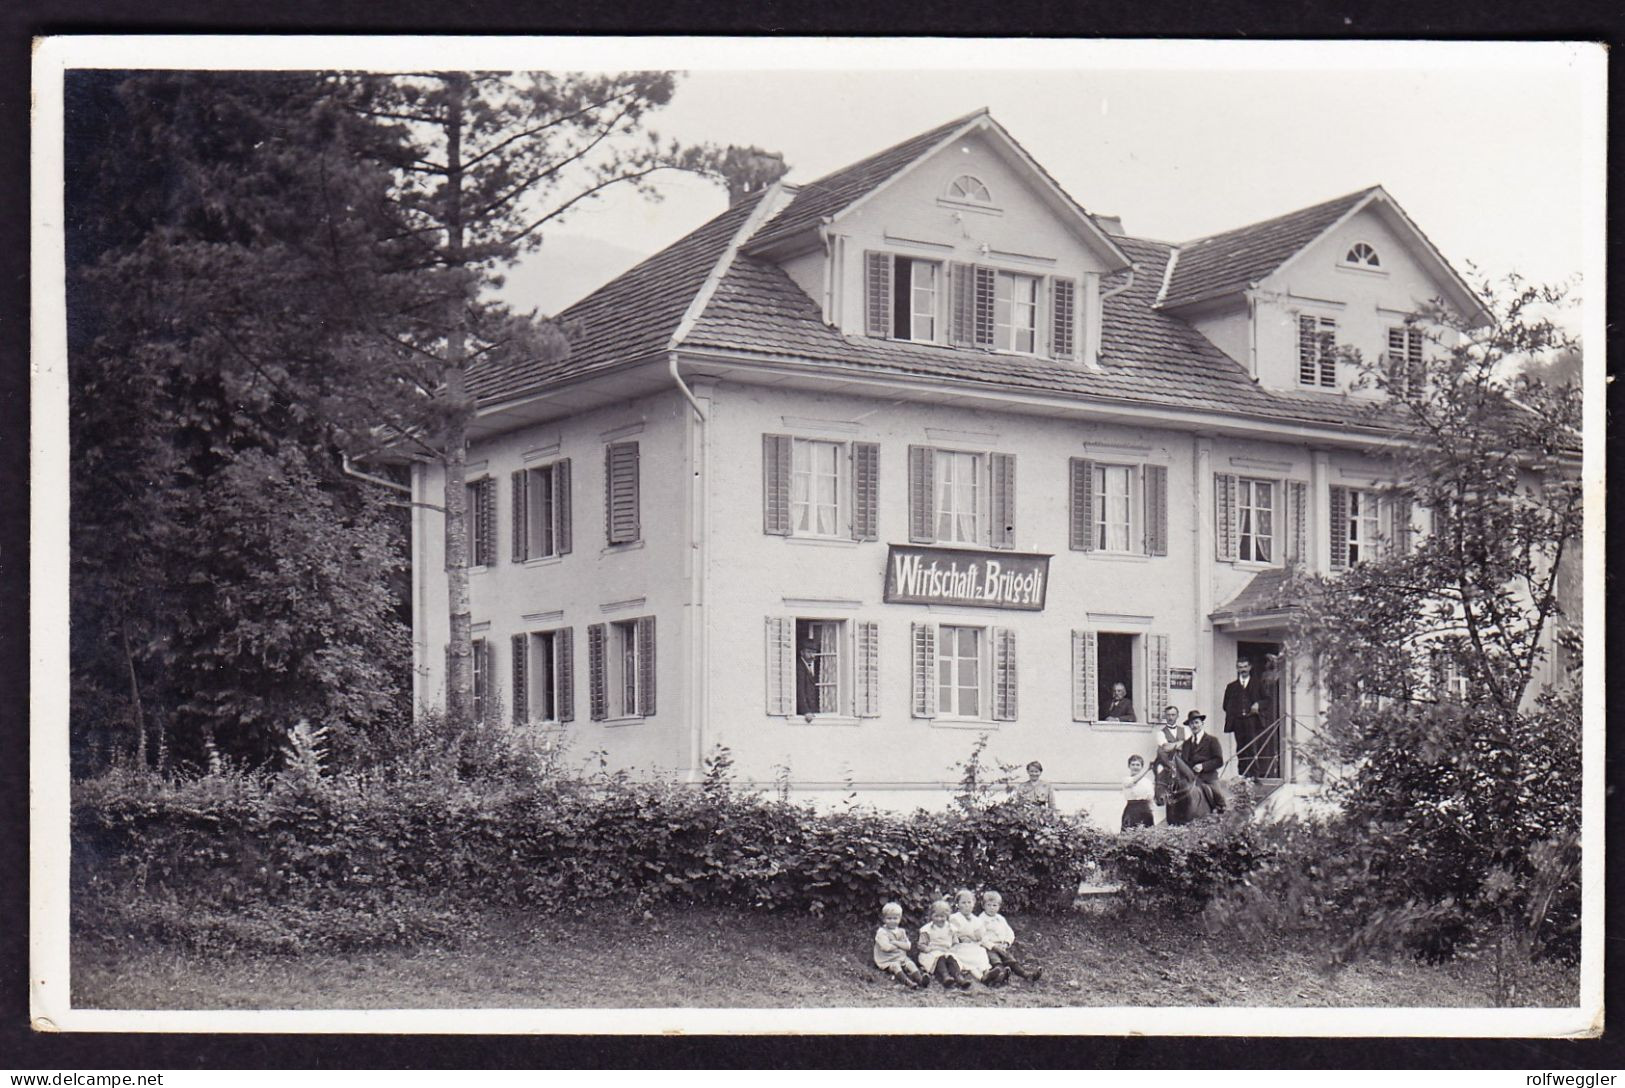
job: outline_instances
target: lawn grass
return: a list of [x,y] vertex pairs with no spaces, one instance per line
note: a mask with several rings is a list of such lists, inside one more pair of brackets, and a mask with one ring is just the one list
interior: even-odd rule
[[[1408,960],[1368,961],[1328,972],[1326,951],[1310,941],[1242,942],[1227,934],[1205,932],[1199,919],[1155,917],[1095,908],[1057,916],[1011,917],[1030,958],[1047,969],[1043,981],[961,992],[903,990],[866,965],[874,924],[698,908],[646,914],[610,908],[578,916],[491,914],[472,919],[462,935],[446,944],[352,954],[209,956],[152,943],[79,933],[72,941],[72,1005],[82,1009],[335,1009],[432,1008],[987,1006],[1129,1006],[1478,1007],[1492,1004],[1492,971],[1484,960],[1431,966]],[[1562,1007],[1578,1001],[1576,971],[1544,965],[1525,972],[1519,1004]]]

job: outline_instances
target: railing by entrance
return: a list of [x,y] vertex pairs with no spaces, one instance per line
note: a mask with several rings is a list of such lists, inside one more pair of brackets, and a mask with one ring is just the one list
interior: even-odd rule
[[1285,723],[1291,720],[1290,715],[1282,714],[1245,744],[1238,747],[1231,760],[1239,776],[1254,779],[1278,782],[1284,778],[1284,764],[1282,739]]

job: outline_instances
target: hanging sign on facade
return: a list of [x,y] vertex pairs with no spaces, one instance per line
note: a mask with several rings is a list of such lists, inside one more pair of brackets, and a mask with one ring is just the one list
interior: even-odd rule
[[1194,690],[1195,668],[1169,668],[1169,689],[1186,690]]
[[1044,610],[1050,555],[1045,554],[889,545],[883,600],[889,603],[937,604],[1038,611]]

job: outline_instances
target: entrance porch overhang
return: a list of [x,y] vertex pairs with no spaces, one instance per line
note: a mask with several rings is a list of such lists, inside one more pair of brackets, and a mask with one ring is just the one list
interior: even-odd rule
[[1286,569],[1269,569],[1256,573],[1231,600],[1209,614],[1209,618],[1215,630],[1231,634],[1274,632],[1289,627],[1298,610],[1295,604],[1285,598],[1290,574]]

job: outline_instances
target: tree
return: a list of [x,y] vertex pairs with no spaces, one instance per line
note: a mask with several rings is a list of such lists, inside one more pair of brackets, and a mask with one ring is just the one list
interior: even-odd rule
[[[398,261],[380,239],[389,177],[355,150],[371,134],[334,100],[332,79],[307,73],[83,73],[69,75],[68,197],[73,735],[81,771],[97,761],[90,749],[129,746],[146,761],[149,741],[200,762],[212,745],[256,763],[274,757],[282,731],[300,716],[338,726],[338,741],[401,707],[406,635],[389,580],[403,565],[400,518],[374,492],[342,474],[341,450],[371,429],[373,389],[387,394],[393,355],[374,334]],[[358,307],[346,289],[358,280],[371,286],[370,306]],[[365,278],[354,272],[365,261],[377,265]]]
[[[1387,431],[1398,482],[1387,497],[1392,511],[1414,505],[1431,513],[1431,528],[1409,549],[1397,545],[1335,577],[1296,577],[1297,641],[1313,661],[1328,710],[1314,755],[1336,771],[1346,853],[1314,859],[1325,895],[1337,870],[1360,915],[1348,949],[1401,939],[1430,954],[1447,954],[1491,933],[1515,932],[1527,951],[1558,936],[1576,909],[1579,794],[1578,643],[1567,624],[1580,601],[1561,592],[1575,563],[1584,510],[1577,468],[1581,397],[1576,384],[1549,385],[1515,364],[1578,349],[1543,310],[1562,303],[1563,292],[1514,281],[1490,303],[1494,319],[1475,328],[1436,305],[1416,319],[1431,346],[1422,360],[1359,361],[1366,379],[1386,394],[1370,411],[1369,422]],[[1561,647],[1556,675],[1543,685],[1554,644]]]
[[513,314],[489,297],[506,263],[540,245],[543,229],[613,186],[631,186],[647,196],[658,196],[651,179],[660,171],[678,169],[736,178],[753,191],[772,170],[763,153],[726,155],[714,148],[663,144],[643,127],[649,114],[670,101],[676,78],[669,72],[598,75],[537,73],[450,72],[398,77],[360,77],[350,82],[356,112],[383,127],[375,152],[395,173],[390,203],[400,223],[398,238],[412,250],[423,290],[404,313],[407,328],[397,341],[418,367],[390,433],[441,464],[444,471],[443,508],[450,636],[447,712],[462,721],[472,712],[472,662],[466,476],[467,428],[475,410],[467,375],[476,360],[492,365],[562,357],[569,349],[562,332],[548,322]]

